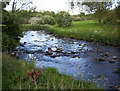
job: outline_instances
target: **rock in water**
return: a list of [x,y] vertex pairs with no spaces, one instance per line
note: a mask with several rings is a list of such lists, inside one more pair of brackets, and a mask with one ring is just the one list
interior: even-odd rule
[[75,54],[75,52],[73,51],[70,52],[73,54]]
[[45,55],[52,55],[51,51],[46,51]]
[[52,51],[52,48],[50,47],[48,47],[48,51]]
[[108,62],[110,63],[115,63],[115,60],[113,59]]
[[62,51],[59,47],[58,49],[57,47],[56,52],[62,52]]
[[117,59],[117,57],[115,56],[113,56],[113,59]]
[[105,56],[109,56],[110,54],[110,52],[108,50],[105,54]]
[[105,59],[101,58],[97,59],[100,61],[105,61]]
[[55,58],[56,56],[57,55],[53,54],[49,56]]

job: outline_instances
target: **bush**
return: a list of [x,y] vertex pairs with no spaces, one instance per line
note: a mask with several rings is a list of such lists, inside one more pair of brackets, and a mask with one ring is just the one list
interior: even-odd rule
[[34,25],[38,25],[43,24],[41,25],[46,24],[54,25],[55,24],[55,20],[52,16],[46,15],[45,16],[37,15],[37,17],[32,17],[29,21],[30,24]]
[[18,23],[16,23],[16,18],[17,16],[16,15],[11,13],[12,12],[5,12],[3,13],[2,24],[5,26],[2,26],[2,34],[3,32],[2,37],[2,44],[3,50],[8,49],[8,51],[11,47],[12,49],[16,47],[14,46],[17,46],[19,43],[20,38],[17,36],[22,36],[22,32]]
[[44,19],[43,18],[33,17],[28,21],[29,23],[30,24],[35,25],[44,24]]
[[37,13],[36,17],[40,18],[44,16],[42,14],[38,14]]
[[44,23],[47,24],[54,25],[55,24],[55,20],[52,16],[46,15],[44,17]]
[[81,21],[85,20],[84,17],[73,17],[73,20],[76,21]]
[[71,16],[68,12],[62,11],[58,13],[57,18],[57,23],[59,27],[68,27],[72,25],[72,17]]

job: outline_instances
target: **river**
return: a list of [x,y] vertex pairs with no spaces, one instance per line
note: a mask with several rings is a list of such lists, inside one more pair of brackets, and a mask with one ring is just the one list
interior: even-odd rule
[[[120,59],[119,57],[120,51],[116,48],[112,46],[110,46],[95,44],[89,42],[67,38],[57,38],[52,35],[53,34],[49,34],[45,31],[41,30],[39,31],[23,31],[23,38],[22,36],[20,40],[21,46],[20,44],[17,48],[16,47],[19,58],[25,59],[27,61],[35,60],[35,64],[37,68],[42,67],[43,65],[46,67],[53,67],[57,69],[59,73],[64,73],[67,75],[71,75],[75,78],[78,79],[80,76],[86,80],[96,82],[98,86],[103,84],[103,88],[111,88],[117,85],[117,86],[120,85],[120,74],[119,74],[115,72],[115,68],[119,68],[120,66]],[[48,48],[51,52],[52,53],[48,53]]]

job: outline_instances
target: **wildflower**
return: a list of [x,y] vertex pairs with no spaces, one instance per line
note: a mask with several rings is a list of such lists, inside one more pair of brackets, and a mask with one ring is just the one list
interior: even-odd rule
[[33,68],[32,71],[27,73],[26,76],[27,77],[29,77],[31,81],[31,82],[35,82],[37,78],[38,77],[41,70],[40,68],[38,72],[35,72],[35,70]]

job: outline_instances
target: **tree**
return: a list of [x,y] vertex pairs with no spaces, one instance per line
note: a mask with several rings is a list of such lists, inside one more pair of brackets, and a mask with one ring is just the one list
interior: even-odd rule
[[[110,2],[85,2],[84,0],[80,1],[82,0],[73,0],[72,2],[76,3],[77,4],[72,4],[72,7],[79,7],[81,4],[81,7],[84,7],[81,9],[85,9],[87,12],[91,13],[89,12],[94,12],[94,19],[96,19],[100,22],[98,23],[101,24],[101,20],[103,19],[106,12],[108,10],[112,7],[112,3]],[[85,6],[86,6],[86,7],[85,8]]]
[[94,14],[94,18],[98,20],[99,21],[99,25],[101,25],[101,21],[104,17],[107,11],[112,7],[112,3],[108,2],[85,2],[81,4],[88,6],[90,11],[93,12],[91,11],[96,12]]
[[115,12],[118,19],[120,19],[120,2],[119,2],[117,7],[115,8]]
[[33,4],[31,0],[23,0],[25,1],[21,0],[13,0],[12,5],[12,13],[17,12],[22,9],[25,8],[30,8],[30,4]]
[[117,23],[117,18],[118,20],[115,10],[109,10],[106,15],[107,17],[106,16],[103,22],[105,24],[109,24],[116,25]]
[[[12,47],[12,49],[16,47],[14,46],[17,46],[19,43],[20,38],[18,37],[22,36],[22,30],[21,32],[20,27],[18,23],[16,23],[16,16],[17,18],[16,14],[12,14],[12,13],[5,10],[4,11],[4,7],[3,10],[2,17],[3,15],[2,20],[2,46],[3,50],[4,50],[8,49],[9,51]],[[7,4],[3,3],[4,6],[7,6],[5,5]]]

